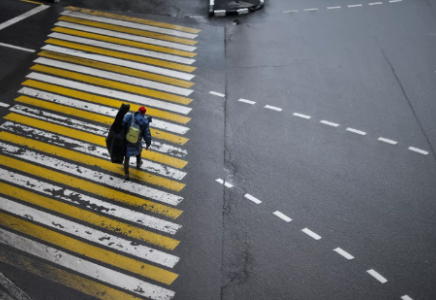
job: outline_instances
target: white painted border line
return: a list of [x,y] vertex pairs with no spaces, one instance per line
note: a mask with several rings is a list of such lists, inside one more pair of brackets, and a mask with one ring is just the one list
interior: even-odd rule
[[217,182],[221,184],[221,185],[225,184],[223,185],[226,186],[228,188],[232,188],[233,186],[233,185],[229,183],[224,181],[223,179],[219,178],[215,180]]
[[55,23],[56,27],[57,26],[83,31],[89,32],[102,35],[109,36],[117,38],[139,42],[147,44],[151,44],[180,50],[192,52],[196,49],[196,47],[165,41],[146,37],[114,31],[79,24],[62,21]]
[[247,193],[247,194],[244,195],[244,197],[253,202],[257,204],[263,203],[262,202],[262,201]]
[[379,136],[378,141],[381,141],[392,145],[396,145],[398,142],[396,141],[381,137],[380,138]]
[[403,0],[393,0],[389,1],[389,3],[403,2],[401,1]]
[[34,53],[36,50],[20,47],[8,44],[2,43],[0,43],[0,46],[6,47],[18,50]]
[[309,119],[311,118],[311,116],[298,113],[293,113],[293,115],[300,118]]
[[407,295],[405,295],[400,298],[403,300],[414,300],[412,298]]
[[19,22],[27,18],[44,10],[50,7],[50,6],[45,5],[41,5],[25,13],[11,19],[1,24],[0,25],[0,30]]
[[5,103],[0,102],[0,106],[3,107],[9,107],[9,105]]
[[31,218],[32,222],[47,227],[52,230],[63,232],[113,250],[118,251],[143,259],[171,268],[175,266],[179,260],[179,257],[151,248],[141,244],[133,244],[131,240],[124,239],[78,223],[33,208],[7,199],[0,196],[0,203],[3,210],[17,216],[25,218]]
[[220,93],[212,91],[210,91],[209,94],[215,95],[221,97],[225,97],[225,94]]
[[376,2],[372,3],[367,4],[371,6],[374,5],[380,5],[384,3],[381,2]]
[[340,6],[336,6],[332,7],[327,7],[327,9],[339,9],[342,7]]
[[339,125],[339,124],[332,122],[324,120],[321,120],[320,123],[330,126],[334,127],[338,127]]
[[72,17],[110,24],[125,27],[164,34],[169,35],[190,39],[195,39],[198,35],[190,33],[164,28],[148,25],[126,21],[104,17],[89,15],[82,13],[70,11],[65,10],[60,14]]
[[374,277],[377,280],[381,283],[383,284],[387,282],[387,279],[385,278],[377,272],[375,270],[371,269],[367,271],[367,273]]
[[[32,300],[28,295],[19,288],[9,279],[3,274],[0,271],[0,283],[9,294],[13,296],[18,300]],[[5,300],[9,299],[13,299],[11,298],[5,298]]]
[[354,259],[354,256],[353,256],[347,252],[342,249],[338,247],[339,248],[334,249],[333,251],[334,251],[342,256],[348,260],[350,260]]
[[42,259],[76,272],[94,279],[116,287],[122,290],[126,290],[140,297],[148,297],[154,300],[171,299],[176,294],[172,291],[110,269],[91,262],[57,249],[40,243],[0,228],[0,243],[10,246]]
[[300,230],[305,233],[309,236],[316,240],[320,240],[321,238],[321,236],[320,236],[314,232],[307,228],[303,228],[305,229]]
[[299,11],[297,10],[286,10],[288,11],[283,11],[283,13],[296,13]]
[[227,182],[228,181],[224,182],[224,185],[228,188],[232,188],[233,186],[233,185],[229,183]]
[[282,111],[282,108],[277,107],[268,105],[265,105],[264,108],[272,110],[279,111],[279,112]]
[[357,4],[355,5],[348,5],[349,8],[357,7],[361,7],[363,5],[361,4]]
[[408,149],[411,151],[424,155],[428,155],[429,153],[430,152],[414,147],[409,147]]
[[240,102],[249,104],[253,105],[257,103],[254,101],[249,100],[245,99],[242,99],[242,98],[238,100]]
[[350,132],[351,132],[361,135],[366,135],[367,133],[363,131],[358,130],[353,128],[348,127],[346,130]]
[[304,9],[304,11],[318,11],[318,8],[311,8],[309,9]]
[[286,222],[291,222],[292,220],[292,219],[279,211],[275,211],[273,214],[279,218]]
[[224,183],[224,181],[220,178],[216,179],[215,181],[221,184],[222,186]]

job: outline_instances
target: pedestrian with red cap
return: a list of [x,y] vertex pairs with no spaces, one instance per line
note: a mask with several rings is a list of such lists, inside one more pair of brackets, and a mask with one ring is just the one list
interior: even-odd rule
[[123,126],[126,130],[126,149],[124,161],[125,179],[130,180],[129,171],[130,157],[136,156],[137,162],[137,168],[140,168],[142,164],[141,154],[142,152],[142,139],[144,139],[146,146],[146,150],[148,150],[151,144],[151,135],[149,127],[149,123],[151,122],[151,117],[147,118],[145,117],[146,109],[145,107],[141,107],[134,114],[130,113],[125,116],[123,122]]

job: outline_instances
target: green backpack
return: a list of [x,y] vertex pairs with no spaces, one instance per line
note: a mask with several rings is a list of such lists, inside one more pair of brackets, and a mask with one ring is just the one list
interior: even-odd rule
[[131,126],[129,128],[128,132],[126,136],[126,140],[131,143],[134,144],[135,144],[138,142],[140,134],[140,129],[135,119],[135,115],[132,115],[132,119],[133,118]]

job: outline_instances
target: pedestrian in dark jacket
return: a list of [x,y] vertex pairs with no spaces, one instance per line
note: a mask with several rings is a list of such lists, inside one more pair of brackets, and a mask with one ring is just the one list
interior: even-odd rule
[[145,114],[146,110],[144,107],[140,107],[137,113],[132,114],[130,113],[125,116],[123,120],[123,125],[126,130],[126,150],[124,162],[125,177],[126,181],[130,179],[129,173],[129,169],[130,157],[136,156],[137,160],[137,166],[139,169],[142,164],[141,156],[142,148],[142,139],[144,139],[146,146],[146,150],[148,150],[151,144],[151,135],[149,127],[150,122],[148,118],[145,118]]

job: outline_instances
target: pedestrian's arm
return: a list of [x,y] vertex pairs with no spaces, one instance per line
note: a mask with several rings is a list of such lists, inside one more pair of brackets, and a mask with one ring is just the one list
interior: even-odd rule
[[143,132],[143,138],[146,144],[147,148],[148,149],[151,144],[152,137],[151,134],[150,129],[148,124]]

